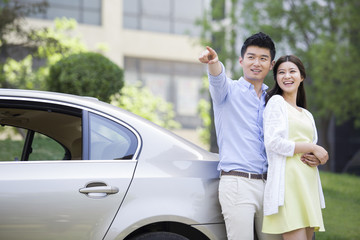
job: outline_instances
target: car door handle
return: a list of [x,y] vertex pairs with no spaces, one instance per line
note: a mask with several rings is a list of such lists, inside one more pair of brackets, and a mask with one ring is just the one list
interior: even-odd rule
[[87,187],[79,189],[80,193],[86,194],[93,193],[100,193],[111,194],[115,194],[119,192],[119,189],[117,187],[109,186],[97,186],[95,187]]

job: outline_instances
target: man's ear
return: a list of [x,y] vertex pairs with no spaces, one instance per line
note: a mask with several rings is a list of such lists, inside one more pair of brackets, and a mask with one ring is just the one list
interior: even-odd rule
[[270,68],[270,70],[272,70],[275,64],[275,60],[274,59],[271,63]]
[[239,62],[242,67],[242,65],[243,59],[240,55],[239,60]]

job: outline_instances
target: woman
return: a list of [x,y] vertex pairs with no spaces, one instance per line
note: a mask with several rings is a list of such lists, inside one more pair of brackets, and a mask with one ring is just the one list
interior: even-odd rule
[[264,202],[264,212],[263,233],[282,234],[285,240],[301,239],[306,240],[311,240],[313,235],[314,231],[324,231],[324,227],[321,210],[325,205],[319,174],[317,167],[302,161],[301,156],[306,153],[311,153],[319,159],[321,164],[325,163],[328,158],[328,152],[317,144],[317,133],[313,117],[310,112],[306,110],[306,102],[305,91],[303,83],[306,77],[305,69],[300,59],[294,55],[281,56],[274,66],[273,70],[275,85],[269,92],[267,96],[267,104],[264,113],[264,138],[268,161],[268,179],[265,187]]

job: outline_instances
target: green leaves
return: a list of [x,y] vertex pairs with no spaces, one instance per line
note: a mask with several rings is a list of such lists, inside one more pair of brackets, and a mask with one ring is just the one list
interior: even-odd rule
[[[47,78],[49,71],[49,67],[64,57],[77,53],[86,51],[86,47],[79,37],[74,37],[70,35],[71,31],[76,27],[76,20],[63,18],[61,19],[55,19],[55,27],[31,31],[28,36],[31,41],[38,44],[31,53],[23,59],[18,61],[12,58],[8,58],[2,67],[1,86],[4,87],[31,89],[38,89],[45,90],[45,79]],[[41,59],[46,63],[38,68],[34,68],[34,59]],[[2,42],[0,46],[1,49],[5,48],[9,46]]]
[[125,85],[121,91],[115,94],[111,98],[111,104],[122,108],[140,116],[159,125],[168,129],[173,129],[180,128],[180,124],[173,119],[175,115],[172,104],[167,102],[161,98],[153,95],[148,88],[142,87],[140,83],[135,85]]
[[124,86],[123,74],[123,70],[114,63],[104,56],[98,53],[87,52],[85,53],[80,53],[71,55],[62,59],[55,64],[51,66],[49,75],[46,79],[48,90],[73,94],[89,96],[95,97],[102,101],[109,102],[111,95],[119,91]]
[[300,57],[306,66],[308,78],[305,83],[309,105],[315,116],[322,118],[329,118],[334,114],[338,123],[355,118],[356,122],[360,124],[360,116],[359,112],[360,102],[359,82],[355,79],[359,78],[360,72],[355,59],[360,53],[359,43],[360,39],[360,16],[358,12],[360,2],[355,0],[343,1],[336,0],[320,1],[313,0],[305,1],[283,0],[266,1],[256,0],[245,0],[243,9],[244,19],[248,28],[253,31],[263,31],[270,35],[276,43],[278,56],[286,54],[294,54]]

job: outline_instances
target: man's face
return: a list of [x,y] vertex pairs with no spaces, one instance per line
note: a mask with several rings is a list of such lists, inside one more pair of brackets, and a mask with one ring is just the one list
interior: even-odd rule
[[263,82],[265,78],[269,71],[273,68],[274,62],[275,61],[271,61],[270,50],[265,48],[261,48],[256,46],[249,46],[246,51],[243,58],[241,57],[240,56],[239,62],[243,69],[244,77],[247,81],[252,82],[256,81],[257,82]]

